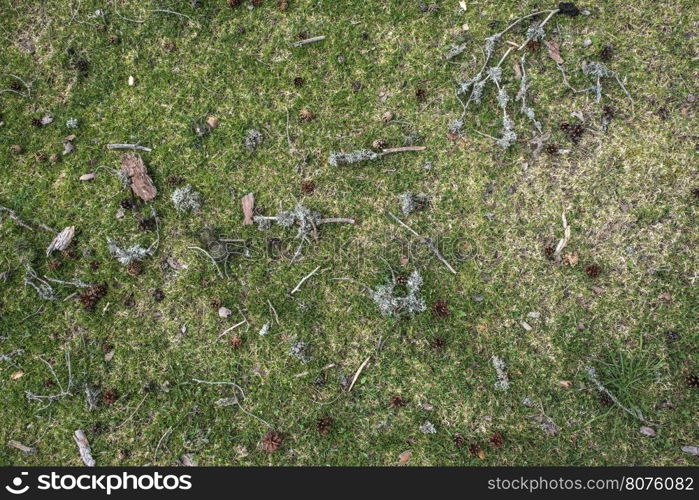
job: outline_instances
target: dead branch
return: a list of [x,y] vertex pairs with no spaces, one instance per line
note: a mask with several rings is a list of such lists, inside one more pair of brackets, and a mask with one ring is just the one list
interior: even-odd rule
[[132,150],[136,150],[148,152],[152,152],[152,149],[139,144],[119,143],[114,143],[110,144],[107,144],[107,150],[121,150],[125,149]]
[[359,367],[357,371],[356,371],[349,387],[346,392],[350,392],[352,389],[361,373],[369,361],[370,360],[370,356],[369,355]]
[[91,450],[89,442],[83,430],[79,429],[74,432],[74,439],[78,447],[80,456],[85,465],[89,467],[93,467],[97,464],[91,454]]
[[428,148],[425,146],[406,146],[402,147],[399,147],[383,149],[382,152],[383,155],[402,152],[414,152],[426,150]]
[[300,47],[304,45],[317,42],[322,41],[326,39],[326,36],[317,36],[295,42],[291,45],[294,47]]

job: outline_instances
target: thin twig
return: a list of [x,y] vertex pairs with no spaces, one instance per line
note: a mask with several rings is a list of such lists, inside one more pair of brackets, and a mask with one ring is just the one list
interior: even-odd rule
[[194,20],[189,16],[181,13],[166,9],[155,9],[151,12],[155,13],[159,13],[170,14],[182,17],[194,22]]
[[290,293],[292,295],[298,291],[299,291],[304,282],[307,280],[319,270],[321,266],[317,266],[313,271],[301,279],[300,281],[296,286]]
[[388,215],[422,241],[432,252],[453,274],[457,274],[456,270],[451,266],[441,253],[437,247],[434,243],[433,240],[427,237],[424,237],[419,234],[393,214],[388,211]]
[[362,371],[370,360],[370,356],[368,356],[360,366],[356,372],[347,391],[348,392],[350,392],[355,384]]
[[186,247],[191,250],[196,250],[203,253],[205,255],[209,258],[214,265],[219,275],[224,280],[224,276],[219,267],[218,264],[214,258],[205,250],[199,247],[193,246],[189,246],[191,247]]
[[383,155],[401,152],[413,152],[426,150],[428,148],[425,146],[406,146],[402,147],[399,147],[383,149],[382,152]]
[[326,36],[318,36],[310,38],[309,38],[295,42],[291,45],[295,47],[300,47],[304,45],[317,42],[322,41],[326,39]]
[[275,320],[278,325],[280,324],[279,319],[277,312],[269,299],[267,301],[270,309],[273,314]]
[[114,143],[110,144],[107,144],[107,149],[112,150],[119,150],[123,149],[136,150],[148,152],[152,152],[152,149],[139,144],[119,143]]

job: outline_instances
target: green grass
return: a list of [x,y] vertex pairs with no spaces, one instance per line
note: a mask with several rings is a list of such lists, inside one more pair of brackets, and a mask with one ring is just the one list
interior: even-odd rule
[[[697,372],[697,231],[696,105],[686,97],[697,92],[692,2],[598,2],[589,16],[555,17],[547,27],[548,36],[559,43],[574,87],[590,85],[578,68],[609,43],[616,49],[608,66],[621,75],[634,100],[632,104],[617,85],[607,80],[603,102],[616,110],[606,133],[593,94],[569,94],[545,49],[527,55],[532,104],[552,143],[571,150],[568,154],[531,157],[532,127],[515,114],[519,143],[505,153],[474,129],[496,136],[501,125],[492,90],[466,117],[466,133],[456,142],[447,139],[447,126],[462,111],[453,93],[457,82],[474,74],[482,62],[484,37],[545,4],[534,2],[478,2],[461,11],[457,2],[440,2],[436,12],[421,12],[416,1],[292,1],[284,13],[271,0],[252,10],[211,0],[194,9],[189,2],[35,2],[33,6],[2,0],[0,89],[10,88],[13,73],[31,84],[31,97],[0,93],[0,202],[31,224],[76,225],[75,258],[44,255],[52,234],[24,229],[0,215],[0,272],[11,271],[0,285],[0,355],[23,350],[0,366],[0,465],[80,465],[72,431],[85,428],[98,465],[174,464],[186,453],[202,465],[393,465],[408,448],[414,452],[410,465],[696,465],[680,448],[697,442],[697,393],[683,383],[685,375]],[[105,150],[108,142],[140,142],[154,151],[141,154],[159,191],[152,204],[160,218],[160,245],[140,276],[131,276],[108,254],[106,239],[149,246],[156,234],[139,230],[138,218],[151,215],[146,205],[117,219],[121,200],[130,196],[110,170],[119,168],[120,153]],[[357,225],[329,225],[292,265],[295,229],[243,227],[239,198],[251,190],[268,215],[301,202],[329,217],[356,217]],[[330,278],[347,276],[373,287],[389,280],[391,271],[421,271],[427,305],[444,298],[452,314],[440,320],[427,311],[410,319],[383,318],[359,285]],[[398,195],[407,190],[429,193],[430,209],[404,218],[418,233],[440,239],[459,274],[453,275],[426,250],[415,247],[406,266],[399,263],[411,236],[385,214],[399,211]],[[84,311],[69,286],[55,285],[59,300],[45,301],[23,283],[25,261],[52,278],[109,284],[109,292],[93,312]],[[330,152],[366,148],[379,138],[397,147],[416,132],[428,150],[335,169],[326,164]],[[187,248],[200,245],[203,228],[248,241],[253,255],[230,257],[224,280],[205,257]],[[286,436],[282,448],[270,455],[260,448],[267,426],[235,406],[217,407],[215,401],[233,395],[232,387],[196,384],[192,379],[236,382],[246,392],[242,407]],[[603,383],[625,404],[639,408],[658,432],[654,439],[640,435],[640,423],[619,408],[603,406],[585,371],[594,365]],[[180,176],[203,195],[202,210],[180,215],[170,203],[172,176]],[[561,239],[563,212],[573,232],[567,251],[580,255],[576,267],[550,262],[543,249]],[[65,388],[68,378],[65,355],[71,354],[71,394],[51,403],[27,401],[25,390],[45,395],[60,392],[42,358],[50,363]],[[578,146],[569,143],[557,125],[581,111],[589,127]],[[86,383],[119,393],[116,402],[89,412],[84,395]],[[36,153],[62,153],[62,137],[74,132],[76,151],[55,164],[38,161]],[[494,354],[508,363],[510,391],[495,391]],[[242,139],[249,128],[262,130],[266,139],[255,154],[245,150]],[[192,126],[210,114],[220,118],[220,127],[201,139]],[[455,433],[486,450],[482,461],[452,443]],[[308,343],[312,357],[306,364],[287,354],[295,340]],[[289,46],[301,31],[328,39],[299,49]],[[340,385],[368,356],[370,360],[349,394]],[[441,55],[460,40],[469,40],[465,53],[448,63]],[[282,238],[285,255],[265,255],[268,238]],[[30,457],[4,445],[11,439],[38,448]],[[288,292],[317,265],[323,269],[291,297]],[[538,425],[541,414],[555,422],[559,433],[549,436]],[[503,77],[512,97],[518,84],[507,61]],[[35,129],[30,121],[49,112],[55,117],[51,125]],[[273,318],[268,301],[280,317],[265,338],[257,331]],[[315,421],[332,416],[332,432],[321,436]],[[493,431],[503,434],[504,446],[494,450],[487,442]],[[249,322],[217,341],[219,334],[242,319],[238,307]],[[403,409],[390,408],[390,398],[400,394],[408,403]],[[217,316],[216,300],[234,312],[227,320]],[[422,434],[418,429],[426,420],[435,424],[437,434]],[[86,75],[72,68],[79,57],[90,62]],[[583,270],[593,262],[603,268],[595,280]],[[188,266],[177,272],[167,265],[168,256]],[[315,193],[303,194],[301,182],[315,181]],[[303,108],[317,115],[310,123],[298,119]],[[77,178],[101,166],[92,183]],[[228,342],[234,333],[244,341],[238,350]],[[80,120],[76,131],[65,128],[69,117]],[[504,38],[522,42],[522,31],[515,30]],[[20,47],[26,39],[35,46],[32,55]],[[667,342],[668,330],[679,332],[679,341]],[[380,119],[387,110],[396,115],[388,124]],[[415,99],[418,88],[426,89],[425,101]],[[155,289],[164,291],[164,301],[154,301]],[[190,18],[157,11],[171,9]]]

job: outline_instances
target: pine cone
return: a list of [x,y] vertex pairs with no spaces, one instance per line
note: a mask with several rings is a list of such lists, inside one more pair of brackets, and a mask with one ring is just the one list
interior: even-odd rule
[[375,139],[372,144],[372,148],[375,150],[380,150],[385,149],[388,145],[387,141],[383,139]]
[[314,182],[312,181],[303,181],[301,184],[301,191],[305,194],[312,194],[315,190],[316,186]]
[[284,11],[288,9],[288,1],[286,0],[279,0],[278,3],[278,7],[280,11]]
[[97,303],[106,295],[108,288],[106,284],[102,283],[102,284],[93,285],[83,290],[80,296],[80,301],[84,309],[88,311],[93,311]]
[[504,441],[502,436],[499,432],[495,432],[489,437],[489,441],[492,447],[498,449],[498,448],[502,448],[504,444]]
[[585,267],[585,272],[589,277],[594,279],[600,276],[602,270],[600,266],[596,264],[590,264]]
[[332,417],[327,416],[317,419],[317,428],[318,432],[322,435],[326,435],[330,433],[333,421]]
[[20,145],[16,144],[15,144],[11,146],[10,147],[10,151],[15,154],[21,154],[23,150],[23,149]]
[[484,458],[484,453],[480,445],[476,443],[469,444],[469,454],[473,457],[480,458]]
[[545,149],[546,153],[551,155],[555,155],[559,153],[559,149],[558,145],[554,144],[548,144]]
[[236,349],[241,347],[243,343],[243,341],[240,337],[236,336],[235,336],[231,338],[230,343],[233,348]]
[[305,108],[301,110],[299,114],[299,118],[303,121],[308,122],[314,119],[315,118],[315,114],[309,110]]
[[435,302],[432,306],[432,311],[433,315],[439,318],[443,318],[449,316],[449,308],[447,302],[441,299]]
[[454,443],[457,448],[461,448],[465,443],[465,440],[462,435],[456,434],[452,437],[452,439]]
[[668,342],[676,342],[680,340],[680,335],[677,331],[673,330],[670,330],[666,332],[666,338]]
[[406,406],[406,402],[402,397],[398,396],[392,396],[390,400],[390,407],[393,408],[402,408]]
[[129,264],[126,269],[127,273],[131,276],[135,277],[141,275],[143,271],[143,265],[141,262],[135,261]]
[[37,118],[33,118],[31,121],[32,126],[39,128],[43,127],[43,123],[42,123],[41,119]]
[[293,82],[296,87],[301,87],[303,86],[305,82],[304,78],[298,76],[294,78]]
[[606,62],[610,61],[614,54],[614,50],[612,45],[608,44],[601,49],[599,57],[602,60]]
[[109,389],[103,393],[102,400],[103,404],[107,405],[107,406],[111,405],[116,402],[119,396],[117,391],[115,390],[117,389]]
[[241,4],[242,2],[242,0],[227,0],[229,7],[235,7]]
[[283,442],[283,436],[279,433],[273,430],[269,430],[264,436],[262,442],[263,447],[266,452],[271,453],[275,452],[280,447]]
[[685,377],[685,381],[688,387],[692,388],[696,388],[699,387],[699,375],[695,374],[689,374]]
[[439,350],[443,349],[446,345],[446,341],[442,338],[435,338],[430,344],[431,348],[435,350]]
[[605,392],[601,392],[599,396],[599,403],[604,407],[608,407],[613,405],[613,401],[609,395]]

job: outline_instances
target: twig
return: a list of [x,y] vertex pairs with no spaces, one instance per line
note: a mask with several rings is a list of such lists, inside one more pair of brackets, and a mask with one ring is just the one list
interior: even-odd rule
[[150,152],[152,151],[152,149],[139,144],[117,143],[113,143],[111,144],[107,144],[107,149],[112,150],[118,150],[122,149],[135,150]]
[[[11,209],[4,206],[0,206],[0,212],[4,211],[8,213],[8,216],[20,226],[33,231],[34,229],[26,222],[19,217],[15,211]],[[38,227],[45,230],[49,232],[58,233],[55,229],[43,224],[37,224]]]
[[230,327],[222,332],[217,338],[218,341],[221,338],[229,332],[247,323],[247,322],[246,318],[244,320]]
[[[549,12],[549,15],[545,18],[543,22],[539,24],[539,27],[542,28],[546,25],[546,23],[550,20],[552,16],[559,12],[559,9],[554,9]],[[532,38],[528,37],[518,48],[517,50],[521,50],[530,42]]]
[[406,146],[402,147],[399,147],[383,149],[382,152],[383,155],[401,152],[413,152],[426,150],[428,148],[425,146]]
[[453,274],[457,274],[456,270],[451,266],[441,253],[433,241],[433,240],[427,237],[424,237],[419,234],[393,214],[388,211],[388,215],[422,241],[430,250]]
[[140,408],[145,400],[148,396],[148,394],[146,394],[139,403],[134,410],[127,419],[124,420],[121,424],[114,428],[114,430],[118,430],[122,427],[133,418],[136,413]]
[[362,371],[370,360],[370,356],[368,356],[360,366],[356,372],[347,391],[348,392],[350,392],[355,384]]
[[70,357],[70,352],[66,350],[66,362],[68,373],[67,389],[64,389],[53,367],[47,361],[40,357],[39,358],[49,369],[50,372],[54,378],[61,392],[57,394],[49,395],[39,395],[35,394],[30,391],[25,391],[25,395],[29,401],[40,401],[44,400],[52,402],[60,399],[71,394],[70,392],[72,387],[72,371]]
[[194,22],[194,20],[189,16],[181,13],[166,9],[155,9],[151,12],[155,13],[159,13],[170,14],[182,17]]
[[3,92],[11,92],[16,94],[21,95],[24,97],[31,97],[31,93],[30,86],[20,77],[16,75],[7,73],[2,74],[5,76],[9,76],[17,80],[22,83],[27,90],[27,94],[26,95],[20,92],[13,90],[9,89],[1,91]]
[[274,307],[269,299],[267,301],[270,309],[273,314],[275,320],[278,325],[280,324],[278,315]]
[[292,295],[298,291],[299,291],[304,282],[307,280],[319,270],[321,266],[317,266],[313,271],[301,279],[300,281],[296,286],[290,293]]
[[326,36],[318,36],[310,38],[309,38],[295,42],[291,45],[295,47],[300,47],[304,45],[317,42],[322,41],[326,39]]
[[74,439],[78,447],[80,456],[82,460],[86,466],[92,467],[96,465],[95,461],[91,454],[91,449],[87,438],[83,430],[77,429],[74,434]]
[[331,278],[331,280],[336,281],[348,281],[359,285],[363,287],[366,291],[370,293],[372,290],[369,286],[352,278],[348,277],[337,277],[335,278]]
[[205,250],[199,247],[193,246],[189,246],[191,247],[186,247],[191,250],[196,250],[203,253],[205,255],[209,258],[214,265],[220,277],[223,279],[224,277],[215,259]]
[[[221,381],[223,382],[215,381],[207,381],[196,379],[191,379],[195,382],[208,385],[230,385],[239,391],[241,395],[243,400],[247,399],[243,390],[240,386],[233,382]],[[271,428],[273,426],[263,419],[255,415],[244,409],[237,396],[235,394],[233,397],[233,401],[243,413],[256,419]]]

